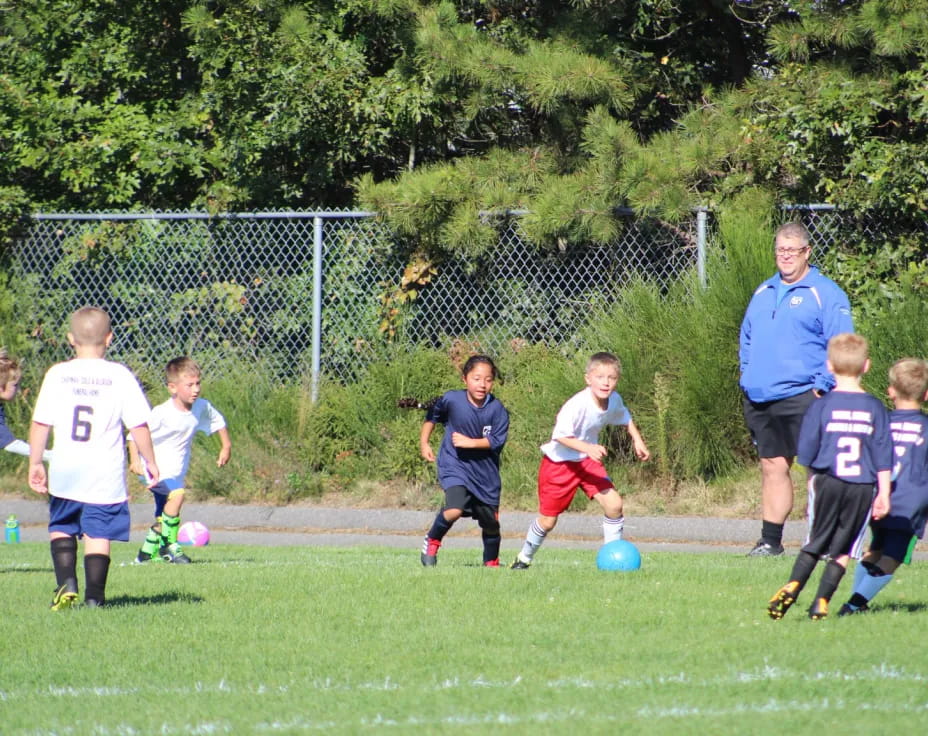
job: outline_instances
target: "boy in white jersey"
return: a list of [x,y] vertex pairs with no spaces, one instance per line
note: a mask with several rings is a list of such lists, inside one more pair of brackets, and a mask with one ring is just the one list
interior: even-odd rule
[[[76,566],[78,537],[84,539],[85,606],[95,607],[104,605],[111,541],[128,541],[130,527],[122,427],[127,427],[149,467],[150,478],[156,483],[159,475],[148,427],[149,404],[133,373],[124,365],[103,359],[112,338],[109,315],[96,307],[84,307],[71,314],[69,340],[75,351],[75,359],[50,367],[37,397],[30,434],[29,486],[39,494],[50,494],[49,513],[50,548],[57,584],[51,608],[56,611],[73,607],[79,599]],[[54,453],[47,474],[41,459],[51,430],[54,434]]]
[[588,362],[585,374],[586,388],[569,399],[558,413],[551,440],[540,447],[544,454],[538,476],[539,515],[529,528],[524,545],[510,569],[527,569],[532,562],[535,554],[547,535],[556,525],[559,515],[567,510],[578,488],[582,488],[588,497],[597,501],[604,511],[603,530],[605,543],[621,538],[624,524],[622,497],[615,488],[603,464],[608,449],[599,443],[599,433],[606,425],[625,425],[632,440],[635,454],[642,462],[650,459],[650,453],[621,397],[615,390],[621,374],[620,359],[609,353],[601,352],[593,355]]
[[[222,467],[230,460],[231,444],[224,418],[208,400],[199,397],[201,386],[201,371],[197,363],[185,356],[171,360],[166,367],[166,382],[171,398],[153,409],[148,422],[161,476],[158,483],[150,487],[155,503],[155,521],[135,559],[138,564],[158,559],[177,564],[185,564],[191,562],[177,543],[181,508],[184,500],[185,478],[189,465],[193,440],[198,431],[208,435],[219,432],[221,446],[216,465]],[[145,468],[140,461],[134,443],[129,441],[130,469],[144,476]]]

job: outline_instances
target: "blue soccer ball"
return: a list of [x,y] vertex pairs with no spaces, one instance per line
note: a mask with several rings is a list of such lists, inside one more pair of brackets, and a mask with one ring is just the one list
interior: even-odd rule
[[627,540],[621,539],[606,543],[599,549],[596,560],[597,566],[600,570],[611,571],[631,571],[638,570],[641,565],[641,555],[636,546]]

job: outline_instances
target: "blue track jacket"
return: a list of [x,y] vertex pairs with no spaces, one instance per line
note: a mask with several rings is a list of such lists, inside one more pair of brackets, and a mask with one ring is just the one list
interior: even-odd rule
[[797,395],[814,388],[826,392],[834,386],[834,377],[826,370],[827,341],[837,334],[854,331],[848,298],[838,285],[820,273],[817,268],[811,267],[809,273],[798,282],[787,286],[778,303],[778,294],[781,284],[780,275],[776,274],[761,284],[754,293],[748,306],[741,326],[739,355],[741,376],[739,385],[750,400],[756,402],[773,401]]

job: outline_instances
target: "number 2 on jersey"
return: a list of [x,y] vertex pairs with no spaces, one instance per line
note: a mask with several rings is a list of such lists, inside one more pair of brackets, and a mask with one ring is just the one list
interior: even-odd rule
[[845,436],[838,439],[836,445],[840,451],[836,456],[836,470],[838,477],[845,478],[849,478],[858,477],[861,473],[861,467],[857,462],[860,458],[861,443],[860,438]]

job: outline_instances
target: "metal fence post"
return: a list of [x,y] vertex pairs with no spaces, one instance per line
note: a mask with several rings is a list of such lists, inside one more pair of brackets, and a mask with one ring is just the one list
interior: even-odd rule
[[314,219],[313,264],[312,332],[311,347],[311,401],[315,404],[318,399],[319,381],[321,366],[322,280],[323,258],[323,218],[317,215]]
[[706,240],[707,208],[703,207],[697,207],[697,271],[700,287],[704,289],[707,287],[706,264]]

